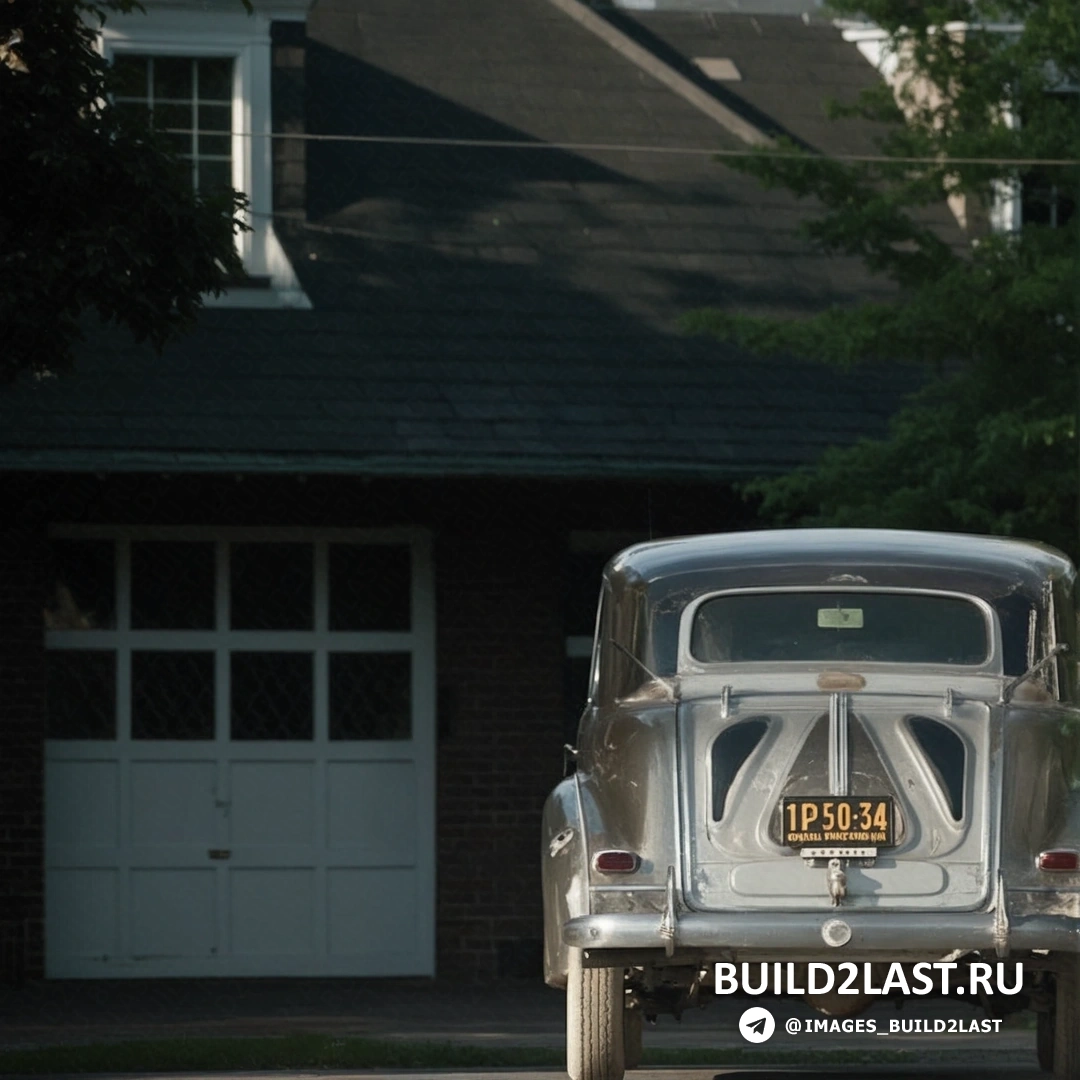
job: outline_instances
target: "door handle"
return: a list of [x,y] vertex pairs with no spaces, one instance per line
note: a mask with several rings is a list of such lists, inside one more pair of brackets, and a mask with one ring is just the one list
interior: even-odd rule
[[228,860],[231,856],[231,849],[220,849],[214,848],[208,850],[208,857],[212,860]]

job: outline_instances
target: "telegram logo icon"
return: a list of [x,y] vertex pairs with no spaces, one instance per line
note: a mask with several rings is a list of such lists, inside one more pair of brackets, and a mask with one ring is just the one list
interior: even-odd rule
[[746,1041],[753,1043],[764,1043],[772,1037],[775,1029],[775,1020],[772,1014],[765,1008],[758,1005],[745,1010],[739,1021],[739,1029],[742,1036]]

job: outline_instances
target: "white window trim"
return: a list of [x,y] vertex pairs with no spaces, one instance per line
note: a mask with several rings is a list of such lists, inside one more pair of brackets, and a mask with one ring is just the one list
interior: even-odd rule
[[[237,247],[249,275],[270,278],[270,288],[232,288],[218,297],[204,296],[206,307],[311,309],[311,304],[275,232],[272,219],[273,199],[270,82],[271,66],[270,17],[264,13],[246,14],[238,0],[223,4],[147,4],[146,14],[112,15],[99,33],[99,48],[107,60],[124,53],[161,56],[228,57],[234,60],[232,160],[232,186],[248,195],[250,206],[244,217],[251,230],[237,236]],[[273,11],[273,18],[302,17],[306,3],[294,3]]]
[[[316,664],[316,695],[323,713],[317,714],[313,741],[327,745],[329,754],[380,757],[403,741],[416,748],[418,767],[434,773],[434,705],[433,676],[435,661],[434,587],[429,533],[413,528],[368,529],[360,528],[56,525],[48,529],[50,539],[108,540],[117,544],[116,584],[117,622],[116,627],[78,630],[45,630],[45,649],[117,651],[117,710],[124,706],[131,651],[143,648],[158,651],[212,651],[223,656],[232,650],[277,651],[305,651],[321,657],[332,652],[409,652],[413,658],[412,686],[414,728],[408,740],[326,740],[326,666],[320,660]],[[228,586],[226,545],[239,542],[284,542],[311,543],[315,557],[315,623],[311,629],[282,631],[233,631],[224,619]],[[150,540],[213,542],[216,550],[216,628],[200,630],[134,630],[127,624],[131,543]],[[336,542],[410,546],[412,554],[411,629],[406,631],[332,631],[325,626],[328,607],[327,544]],[[218,716],[228,717],[228,669],[220,665],[217,672]],[[57,740],[68,748],[83,749],[92,756],[103,740]],[[117,739],[130,738],[130,715],[118,712]],[[231,743],[226,728],[218,724],[214,742]]]

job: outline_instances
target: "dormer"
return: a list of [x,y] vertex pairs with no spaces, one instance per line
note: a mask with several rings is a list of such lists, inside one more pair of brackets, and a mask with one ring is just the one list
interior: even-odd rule
[[236,237],[247,277],[216,298],[205,297],[207,307],[254,308],[311,308],[310,304],[273,227],[271,92],[271,22],[304,20],[311,0],[257,0],[250,15],[239,0],[144,0],[145,13],[111,14],[99,33],[99,48],[122,78],[115,102],[119,108],[152,110],[156,127],[176,132],[169,137],[178,156],[191,163],[192,183],[200,187],[226,183],[247,194],[250,204],[245,217],[250,230]]

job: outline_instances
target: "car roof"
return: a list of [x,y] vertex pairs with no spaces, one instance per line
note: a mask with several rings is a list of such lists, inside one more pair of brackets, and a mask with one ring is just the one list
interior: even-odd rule
[[1037,542],[1007,538],[933,532],[877,529],[782,529],[687,536],[638,544],[619,553],[609,563],[605,574],[615,590],[647,584],[651,595],[690,586],[693,592],[721,588],[863,584],[890,587],[950,588],[990,598],[1017,591],[1039,599],[1047,581],[1061,580],[1070,592],[1076,571],[1068,558],[1058,550]]

